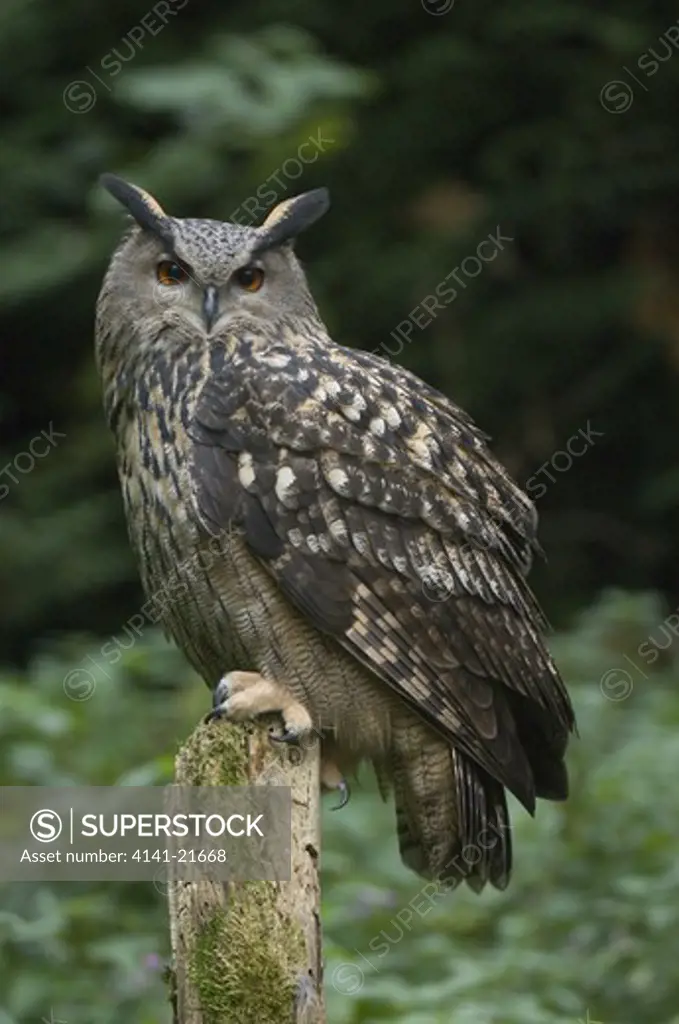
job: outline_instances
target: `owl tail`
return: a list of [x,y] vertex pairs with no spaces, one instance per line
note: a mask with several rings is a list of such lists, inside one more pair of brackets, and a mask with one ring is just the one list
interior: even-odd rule
[[435,736],[423,725],[412,725],[394,735],[390,772],[395,799],[398,839],[402,861],[424,878],[441,880],[452,886],[463,880],[475,891],[480,891],[487,882],[502,890],[509,882],[512,858],[510,824],[503,787],[461,752]]

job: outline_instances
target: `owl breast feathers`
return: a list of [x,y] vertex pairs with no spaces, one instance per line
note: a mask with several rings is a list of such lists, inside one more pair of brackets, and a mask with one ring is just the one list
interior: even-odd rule
[[[525,579],[537,547],[535,508],[489,451],[485,437],[461,409],[409,372],[376,356],[334,344],[305,296],[300,309],[262,310],[261,317],[242,309],[215,334],[209,323],[198,360],[187,361],[184,378],[177,349],[171,367],[158,349],[144,372],[148,409],[130,408],[140,446],[157,444],[156,475],[177,464],[176,495],[199,538],[230,533],[242,547],[244,571],[255,579],[271,618],[270,636],[255,649],[243,638],[249,665],[291,689],[327,740],[374,762],[381,783],[394,788],[400,847],[405,862],[427,877],[464,877],[476,890],[488,881],[502,888],[510,876],[511,846],[504,788],[509,789],[532,814],[536,798],[564,799],[568,793],[564,756],[574,719],[569,697],[544,643],[545,622]],[[146,487],[130,488],[129,481],[149,459],[130,451],[130,432],[116,424],[129,491],[142,503]],[[186,613],[178,609],[168,626],[198,667]],[[172,430],[149,429],[152,407],[173,391],[178,395],[176,411],[160,410]],[[301,644],[327,653],[322,671],[311,672],[296,651]],[[276,258],[294,259],[286,236],[270,244]],[[471,845],[480,851],[478,859],[450,866],[457,853]],[[238,616],[226,611],[222,628],[245,636]],[[205,582],[214,592],[231,586],[221,576]],[[142,535],[164,530],[147,516]],[[154,549],[147,539],[139,547],[142,560]],[[127,517],[140,517],[128,495]],[[358,696],[348,709],[345,686]],[[497,838],[489,845],[481,838],[490,829]],[[287,679],[276,665],[295,666]]]

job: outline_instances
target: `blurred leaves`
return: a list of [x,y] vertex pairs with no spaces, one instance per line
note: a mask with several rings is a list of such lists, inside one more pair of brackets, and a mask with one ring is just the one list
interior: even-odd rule
[[[488,890],[478,897],[463,887],[444,897],[402,867],[396,847],[393,805],[383,805],[367,772],[362,774],[347,808],[340,815],[324,809],[323,875],[327,997],[331,1024],[422,1024],[484,1021],[490,1024],[573,1024],[587,1015],[606,1024],[676,1024],[679,987],[675,964],[679,870],[676,856],[679,803],[674,773],[679,766],[679,647],[668,646],[660,671],[641,662],[631,694],[623,701],[607,700],[601,688],[601,676],[622,661],[621,640],[627,637],[631,654],[657,630],[665,612],[657,597],[610,592],[585,613],[574,632],[554,636],[554,648],[573,691],[581,733],[570,749],[571,798],[563,805],[541,803],[534,821],[514,802],[511,806],[516,870],[505,893]],[[5,785],[161,785],[171,777],[173,752],[206,708],[209,694],[174,651],[151,630],[126,649],[93,645],[76,638],[36,660],[27,677],[7,676],[0,681],[0,781]],[[44,884],[0,886],[0,1009],[13,1024],[39,1020],[51,1007],[70,1024],[117,1024],[126,1020],[170,1024],[161,974],[169,946],[163,896],[147,883]],[[67,699],[69,672],[86,666],[95,680],[94,693],[86,700]]]
[[[172,778],[174,752],[193,715],[197,719],[208,695],[182,661],[181,657],[152,631],[127,649],[89,645],[77,638],[38,658],[31,667],[30,682],[17,676],[0,679],[0,782],[4,785],[162,785]],[[165,984],[161,975],[168,948],[165,898],[151,883],[22,884],[0,885],[0,1005],[11,1022],[40,1020],[54,1006],[55,1016],[72,1024],[116,1024],[120,1021],[169,1022]],[[92,693],[69,686],[70,674],[81,668],[91,673]],[[167,686],[182,687],[179,696],[167,697]]]
[[9,305],[20,302],[39,290],[51,290],[81,272],[92,258],[92,253],[86,232],[72,230],[62,224],[53,223],[38,228],[15,249],[5,249],[1,263],[0,284],[0,302]]
[[[144,110],[174,113],[190,134],[212,144],[216,133],[234,145],[265,140],[288,130],[299,122],[300,114],[322,101],[360,97],[365,93],[370,76],[337,63],[317,52],[313,39],[305,33],[287,26],[272,26],[251,37],[230,35],[211,41],[210,51],[202,63],[184,63],[134,70],[119,80],[119,96]],[[183,83],[181,89],[176,88],[178,79]]]

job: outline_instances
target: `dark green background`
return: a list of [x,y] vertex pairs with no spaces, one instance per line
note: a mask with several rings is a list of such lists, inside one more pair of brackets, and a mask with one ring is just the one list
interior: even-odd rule
[[[213,0],[179,0],[166,25],[145,5],[6,0],[0,12],[0,86],[4,119],[0,144],[0,468],[9,465],[0,489],[0,763],[6,784],[151,783],[166,779],[174,750],[204,708],[207,695],[153,629],[124,629],[143,603],[127,541],[92,355],[93,312],[99,283],[122,226],[120,212],[95,184],[101,171],[116,171],[150,190],[173,215],[226,218],[276,172],[278,199],[325,183],[332,191],[332,211],[299,243],[314,292],[336,340],[367,349],[399,348],[391,332],[496,228],[515,239],[398,353],[398,359],[462,404],[492,436],[495,449],[537,500],[547,562],[535,569],[535,587],[558,634],[553,645],[573,690],[582,730],[572,755],[573,797],[566,807],[541,807],[537,824],[516,811],[516,877],[506,895],[456,893],[421,920],[371,970],[360,955],[421,885],[397,864],[390,808],[381,809],[368,781],[345,812],[328,820],[324,859],[330,1020],[343,1024],[389,1020],[405,1024],[541,1024],[590,1018],[610,1024],[679,1022],[677,841],[679,752],[674,633],[662,620],[679,604],[678,378],[679,12],[670,4],[458,0],[440,16],[446,1],[376,0],[372,3],[264,0],[234,7]],[[160,967],[168,949],[162,899],[143,886],[11,886],[0,897],[0,1024],[56,1017],[70,1024],[167,1021]],[[279,170],[317,132],[333,144],[293,182]],[[51,428],[66,436],[28,473],[12,468],[34,437]],[[90,700],[67,699],[63,678],[84,665],[96,684]],[[559,455],[581,430],[596,442],[571,462]],[[341,993],[344,962],[362,965],[361,989]],[[619,667],[630,673],[631,685],[607,675]]]

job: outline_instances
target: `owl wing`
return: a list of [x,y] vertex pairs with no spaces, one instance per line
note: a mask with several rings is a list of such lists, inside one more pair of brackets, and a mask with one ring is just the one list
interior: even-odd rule
[[408,372],[372,355],[331,345],[305,346],[292,333],[254,355],[248,342],[234,339],[213,349],[211,373],[201,393],[190,428],[196,510],[204,527],[215,534],[233,523],[242,529],[250,549],[277,581],[284,595],[316,628],[331,636],[411,705],[431,725],[507,787],[532,811],[536,797],[564,787],[561,779],[540,781],[538,769],[561,759],[574,718],[567,693],[542,638],[544,620],[524,578],[535,543],[536,518],[533,506],[487,449],[486,438],[460,409]]

